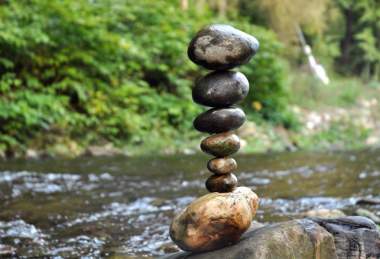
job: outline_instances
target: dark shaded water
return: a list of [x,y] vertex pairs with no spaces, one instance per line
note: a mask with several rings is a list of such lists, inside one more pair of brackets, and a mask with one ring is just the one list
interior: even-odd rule
[[[76,257],[83,256],[125,258],[156,256],[175,251],[168,237],[168,226],[173,215],[196,197],[205,193],[204,182],[209,173],[204,169],[208,156],[204,155],[185,156],[125,158],[82,158],[73,160],[17,161],[0,162],[0,248],[14,249],[19,256],[35,256],[48,255],[54,258]],[[337,208],[349,213],[353,212],[355,201],[360,197],[380,197],[380,149],[354,152],[343,152],[309,153],[303,152],[245,156],[238,157],[240,185],[250,186],[262,197],[261,206],[256,219],[261,222],[269,222],[285,220],[298,217],[307,210],[317,208]]]

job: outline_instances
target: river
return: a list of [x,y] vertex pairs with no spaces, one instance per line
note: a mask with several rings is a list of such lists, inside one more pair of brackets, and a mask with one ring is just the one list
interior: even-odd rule
[[[168,236],[168,227],[174,214],[195,198],[206,193],[204,182],[209,174],[206,169],[207,156],[202,154],[173,156],[92,158],[84,157],[72,160],[51,159],[41,160],[13,160],[0,162],[0,251],[6,249],[21,257],[46,256],[53,258],[62,258],[88,256],[92,257],[129,258],[154,257],[176,251]],[[246,155],[237,157],[239,168],[237,173],[239,184],[251,187],[261,198],[261,203],[256,220],[260,222],[275,222],[302,217],[303,213],[309,210],[318,208],[339,209],[351,215],[356,207],[355,202],[361,197],[380,197],[380,150],[368,150],[345,152],[301,152]]]

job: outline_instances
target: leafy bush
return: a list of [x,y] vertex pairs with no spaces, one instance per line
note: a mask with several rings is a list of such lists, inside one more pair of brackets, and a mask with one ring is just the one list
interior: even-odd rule
[[[201,71],[186,58],[186,48],[190,38],[200,27],[215,21],[210,11],[199,12],[194,9],[182,11],[177,0],[158,1],[142,0],[138,1],[126,0],[80,1],[70,0],[52,1],[44,0],[8,1],[0,5],[0,53],[0,149],[23,149],[34,139],[49,136],[65,136],[85,144],[104,140],[120,143],[127,141],[142,143],[146,135],[156,132],[169,136],[191,132],[191,121],[201,109],[191,102],[191,84]],[[262,114],[271,120],[283,112],[285,93],[283,87],[282,66],[277,60],[279,46],[273,34],[261,28],[252,26],[245,21],[235,22],[239,28],[251,32],[261,40],[262,48],[252,63],[242,69],[253,82],[252,93],[248,99],[248,107],[255,100],[263,104]]]

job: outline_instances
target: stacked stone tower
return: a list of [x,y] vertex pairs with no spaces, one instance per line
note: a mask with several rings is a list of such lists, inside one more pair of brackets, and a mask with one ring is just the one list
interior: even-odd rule
[[206,187],[211,192],[195,200],[175,217],[170,227],[170,237],[180,248],[187,251],[198,252],[213,250],[238,242],[241,236],[249,227],[258,208],[259,198],[249,187],[237,187],[237,178],[233,173],[237,168],[237,162],[230,156],[238,151],[240,147],[239,137],[232,132],[238,128],[245,122],[245,115],[242,109],[235,106],[247,96],[249,88],[248,80],[242,73],[230,70],[238,66],[245,64],[254,56],[258,49],[259,43],[254,37],[227,25],[212,25],[200,30],[190,43],[188,50],[188,56],[195,63],[213,71],[197,81],[192,93],[194,102],[211,108],[197,117],[192,124],[199,131],[212,134],[201,142],[201,150],[215,157],[206,164],[208,168],[213,174],[206,180]]
[[233,106],[241,101],[247,96],[249,89],[249,83],[246,77],[242,73],[230,70],[238,66],[246,63],[254,56],[258,49],[259,45],[258,41],[254,37],[227,25],[212,25],[200,30],[190,43],[188,50],[188,56],[193,62],[206,68],[215,71],[208,74],[197,81],[193,89],[192,94],[194,102],[212,108],[198,116],[194,121],[193,126],[199,131],[212,134],[201,142],[201,149],[205,152],[216,157],[208,162],[207,167],[214,174],[207,179],[206,184],[207,189],[211,192],[230,192],[237,187],[237,178],[233,173],[237,168],[237,162],[230,156],[239,150],[240,146],[240,139],[232,131],[240,127],[245,121],[245,113],[240,108]]

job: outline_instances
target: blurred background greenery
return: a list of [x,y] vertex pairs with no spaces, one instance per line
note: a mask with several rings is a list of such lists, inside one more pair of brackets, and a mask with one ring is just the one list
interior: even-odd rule
[[[192,127],[192,121],[202,109],[191,101],[191,87],[195,79],[206,72],[190,62],[186,55],[187,44],[196,31],[209,23],[228,23],[257,37],[262,45],[253,61],[241,68],[251,82],[250,94],[243,105],[250,121],[240,133],[246,144],[246,152],[303,148],[354,148],[379,142],[380,127],[378,118],[380,89],[380,3],[376,0],[209,0],[100,0],[1,0],[0,8],[0,156],[7,157],[40,154],[75,156],[84,153],[91,146],[107,146],[132,154],[151,152],[166,153],[182,151],[189,152],[188,148],[196,148],[200,136]],[[307,61],[298,42],[295,26],[300,26],[317,59],[326,68],[332,82],[327,87],[315,79],[307,66]]]

